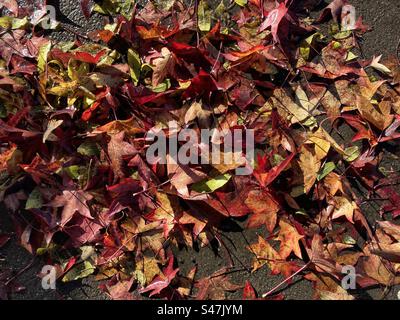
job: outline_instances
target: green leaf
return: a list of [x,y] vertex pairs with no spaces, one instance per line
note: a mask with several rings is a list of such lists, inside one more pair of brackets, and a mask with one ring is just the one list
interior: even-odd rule
[[351,61],[357,58],[358,58],[358,56],[351,52],[349,52],[347,56],[346,61]]
[[303,122],[301,123],[305,126],[310,127],[308,128],[312,129],[318,125],[318,123],[316,119],[317,118],[311,117],[310,117]]
[[80,170],[81,166],[75,165],[74,165],[64,168],[64,171],[73,179],[78,179],[80,175]]
[[165,81],[161,83],[154,87],[149,87],[152,91],[156,93],[160,93],[164,92],[170,88],[171,87],[171,83],[169,79],[166,79]]
[[210,31],[211,27],[211,10],[209,9],[207,1],[203,0],[201,0],[198,6],[198,24],[199,30],[203,32],[207,32]]
[[170,10],[172,10],[171,9],[176,1],[174,0],[159,0],[155,1],[156,8],[158,9],[162,12],[166,12]]
[[317,180],[320,181],[323,179],[330,173],[337,168],[334,162],[326,162],[324,166],[320,172],[317,177]]
[[290,196],[293,196],[291,197],[296,198],[304,194],[305,194],[304,189],[304,185],[299,186],[293,187],[292,191],[290,192]]
[[106,15],[107,13],[108,15],[108,10],[105,8],[104,8],[98,4],[94,4],[92,11],[95,12]]
[[333,42],[333,47],[332,45],[333,49],[337,50],[341,48],[342,48],[342,44],[340,42],[334,41]]
[[37,188],[35,188],[30,194],[27,200],[25,207],[26,210],[33,209],[38,209],[42,207],[43,203],[43,201],[41,193],[39,189]]
[[343,32],[339,32],[333,35],[333,37],[337,40],[342,40],[348,38],[352,35],[352,31],[341,31]]
[[344,160],[348,162],[352,162],[357,159],[360,155],[360,151],[358,147],[357,146],[353,146],[353,147],[346,148],[344,151],[344,157],[343,155]]
[[73,41],[66,41],[64,42],[59,42],[54,46],[57,48],[63,51],[63,52],[67,52],[71,50],[75,47],[75,42]]
[[311,49],[315,41],[323,38],[323,36],[322,34],[317,32],[305,39],[302,43],[300,47],[300,52],[301,56],[304,60],[308,60],[310,57]]
[[299,210],[295,212],[295,214],[304,216],[308,217],[308,216],[307,212],[303,209],[299,209]]
[[243,7],[249,2],[246,0],[234,0],[234,2],[238,5],[242,7]]
[[200,193],[211,193],[218,189],[222,188],[224,185],[228,183],[232,176],[229,174],[223,174],[225,175],[221,175],[209,180],[204,180],[195,184],[192,186],[192,190],[193,190]]
[[38,62],[37,64],[39,73],[43,73],[46,69],[47,60],[48,54],[50,51],[51,47],[51,43],[50,41],[40,47],[38,55]]
[[137,85],[140,78],[141,67],[141,63],[139,54],[135,51],[133,49],[129,49],[128,52],[128,64],[130,68],[130,73],[131,77],[134,82],[135,85]]
[[138,282],[138,283],[142,285],[143,288],[146,284],[146,278],[144,273],[140,270],[135,270],[133,274],[136,279]]
[[4,118],[7,117],[8,114],[7,109],[4,104],[0,103],[0,118]]
[[93,7],[92,11],[107,15],[114,15],[119,13],[123,15],[126,19],[130,19],[133,11],[134,5],[135,0],[123,0],[125,1],[117,0],[105,0],[101,1],[95,1],[101,3],[96,3]]
[[358,242],[349,235],[345,235],[343,241],[346,244],[352,245],[356,245],[357,243]]
[[98,156],[100,153],[97,143],[92,142],[90,141],[86,141],[79,146],[77,150],[81,155],[88,156]]
[[276,153],[275,155],[274,153],[272,160],[272,164],[273,166],[277,166],[285,160],[280,154]]
[[94,262],[96,257],[96,252],[94,247],[92,246],[81,246],[80,249],[82,253],[81,254],[81,258],[83,261],[87,261],[88,260],[92,262]]
[[0,17],[0,27],[4,28],[5,29],[19,29],[24,27],[28,24],[28,20],[27,17],[25,17],[21,19],[9,16],[2,16],[4,17]]
[[64,282],[68,282],[80,279],[87,277],[92,274],[93,274],[96,268],[92,265],[92,263],[87,260],[86,260],[82,263],[78,264],[66,273],[62,280]]
[[41,256],[39,255],[43,255],[47,253],[50,253],[56,249],[57,249],[57,245],[52,243],[51,243],[46,247],[38,248],[36,251],[36,255]]
[[132,18],[132,14],[134,7],[135,0],[126,0],[122,2],[121,7],[121,14],[128,20],[130,20]]
[[226,8],[224,4],[223,0],[222,0],[216,8],[215,7],[214,14],[216,16],[221,16],[226,12]]
[[78,81],[88,73],[89,73],[89,63],[79,62],[71,58],[68,64],[68,75],[71,80],[76,80]]

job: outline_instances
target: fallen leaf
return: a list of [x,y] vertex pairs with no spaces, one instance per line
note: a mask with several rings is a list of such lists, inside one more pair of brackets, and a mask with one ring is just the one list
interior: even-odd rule
[[225,268],[224,268],[217,271],[210,276],[202,279],[198,280],[195,285],[199,290],[196,296],[196,300],[226,300],[225,292],[233,292],[238,290],[242,288],[242,286],[237,285],[230,282],[226,273],[229,271]]
[[334,197],[333,200],[333,204],[332,204],[334,208],[332,216],[332,219],[336,219],[345,216],[349,222],[354,223],[353,219],[354,211],[355,208],[352,202],[350,201],[345,197]]
[[357,108],[362,116],[371,123],[377,128],[383,131],[384,130],[391,124],[393,120],[393,116],[386,116],[380,113],[365,97],[359,96],[358,95],[356,102],[356,104]]
[[61,195],[57,195],[47,206],[58,208],[59,207],[63,207],[61,218],[60,225],[65,226],[72,218],[77,211],[79,214],[91,219],[93,218],[90,212],[90,208],[87,204],[87,202],[93,199],[93,196],[81,190],[64,190]]
[[299,161],[299,165],[303,174],[304,184],[304,193],[308,193],[314,185],[314,184],[317,179],[319,170],[320,170],[321,164],[316,155],[306,147],[303,146],[301,150]]
[[304,238],[304,236],[300,235],[295,228],[285,221],[281,220],[279,223],[280,230],[276,239],[280,241],[280,248],[279,253],[282,258],[287,258],[290,254],[292,252],[301,259],[302,257],[301,250],[299,244],[300,239]]
[[256,228],[264,224],[268,231],[272,233],[276,225],[277,219],[277,214],[280,208],[278,204],[267,193],[260,190],[251,190],[244,201],[246,205],[253,213],[247,222],[247,228]]

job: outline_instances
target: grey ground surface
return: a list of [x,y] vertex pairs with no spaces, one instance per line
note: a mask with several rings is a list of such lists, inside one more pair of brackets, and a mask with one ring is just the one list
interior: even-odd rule
[[[382,54],[386,56],[395,53],[400,36],[398,24],[400,12],[400,0],[354,0],[350,2],[356,6],[358,14],[363,16],[366,23],[373,27],[373,31],[365,37],[362,50],[365,57]],[[52,290],[46,291],[42,289],[40,281],[35,275],[40,271],[43,262],[37,260],[31,267],[18,278],[19,282],[26,286],[26,290],[22,293],[12,295],[12,299],[103,299],[107,298],[97,289],[97,284],[89,279],[67,285],[59,284],[56,291]],[[204,248],[198,252],[189,249],[175,250],[179,266],[184,274],[196,264],[199,268],[198,277],[206,276],[226,265],[227,258],[222,249],[216,254],[209,248]],[[77,0],[62,0],[58,1],[47,1],[57,7],[57,19],[62,21],[71,28],[82,33],[99,28],[102,23],[102,18],[96,15],[87,22],[81,12]],[[245,249],[248,244],[256,241],[258,233],[263,234],[263,230],[247,230],[242,232],[224,232],[223,237],[235,264],[238,268],[251,266],[252,255]],[[15,241],[11,241],[0,252],[0,268],[10,267],[17,271],[23,268],[31,262],[32,258],[25,250],[18,247]],[[265,268],[253,273],[246,271],[236,272],[231,275],[232,282],[243,283],[244,279],[249,279],[259,293],[263,293],[274,287],[281,280],[276,277],[271,277]],[[312,298],[312,289],[310,283],[298,279],[283,291],[287,299],[294,299],[299,300]],[[12,228],[5,211],[0,206],[0,232],[11,232]],[[380,299],[382,295],[382,290],[379,288],[363,293],[363,298],[370,299]],[[389,167],[398,166],[398,157],[394,154],[388,153],[385,164]],[[72,33],[58,32],[51,36],[56,40],[73,39]],[[369,219],[373,220],[376,216],[376,211],[373,203],[363,209],[369,214]],[[396,299],[399,287],[389,293],[386,299]],[[241,292],[229,295],[229,298],[241,298]]]

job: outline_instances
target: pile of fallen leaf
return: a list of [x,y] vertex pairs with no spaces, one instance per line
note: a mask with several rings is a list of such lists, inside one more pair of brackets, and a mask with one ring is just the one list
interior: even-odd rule
[[[335,0],[313,19],[309,12],[320,4],[319,0],[248,0],[223,1],[212,6],[205,0],[188,5],[178,0],[150,1],[143,6],[130,1],[105,0],[90,8],[89,1],[80,1],[86,18],[95,10],[109,19],[103,30],[76,36],[76,41],[55,43],[49,39],[49,29],[57,28],[57,22],[46,20],[45,0],[34,0],[34,6],[19,8],[15,0],[1,1],[0,37],[0,200],[7,208],[22,246],[56,267],[58,280],[69,281],[93,275],[103,281],[101,286],[113,299],[130,299],[145,296],[173,299],[215,299],[241,287],[228,282],[229,266],[206,278],[196,279],[196,267],[187,274],[181,274],[175,263],[171,248],[177,245],[206,247],[214,239],[221,245],[220,228],[226,220],[247,217],[247,228],[265,227],[258,241],[247,248],[254,257],[253,271],[267,265],[274,275],[281,274],[288,282],[297,274],[314,283],[316,299],[354,299],[353,292],[342,289],[343,267],[354,266],[358,290],[373,287],[389,288],[400,283],[400,226],[395,222],[400,214],[399,175],[394,171],[380,167],[384,148],[400,137],[400,70],[397,57],[382,63],[380,57],[362,61],[357,55],[358,41],[368,29],[361,19],[350,25],[348,1]],[[256,157],[252,176],[236,176],[234,170],[243,163],[225,165],[147,164],[145,154],[149,144],[144,137],[149,130],[162,128],[169,137],[168,124],[172,121],[179,128],[255,129]],[[361,209],[362,204],[373,200],[380,204],[379,219],[368,217]],[[249,282],[245,283],[244,299],[257,298]],[[340,130],[345,125],[349,136],[340,141]],[[279,299],[272,290],[265,298]]]

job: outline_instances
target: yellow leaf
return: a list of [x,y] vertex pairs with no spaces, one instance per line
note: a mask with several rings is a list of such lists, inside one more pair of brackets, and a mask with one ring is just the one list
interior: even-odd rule
[[300,235],[294,227],[288,223],[283,220],[279,221],[280,230],[277,238],[281,243],[279,252],[280,256],[284,259],[288,257],[292,251],[294,252],[297,257],[302,258],[301,250],[299,244],[299,240],[305,236]]
[[202,0],[198,5],[198,26],[200,31],[206,32],[210,31],[211,27],[211,11],[209,8],[207,1]]
[[328,141],[325,140],[315,136],[313,136],[309,138],[308,142],[314,143],[315,147],[315,153],[317,157],[318,160],[321,160],[326,157],[330,149],[331,145]]
[[38,55],[38,60],[37,64],[39,73],[41,73],[45,71],[47,62],[48,53],[50,52],[51,46],[51,42],[47,42],[40,47]]
[[312,152],[307,149],[307,147],[303,146],[301,152],[299,161],[299,165],[301,169],[303,174],[304,184],[304,190],[306,194],[310,191],[317,179],[318,173],[320,169],[321,164],[316,155]]
[[332,219],[336,219],[340,217],[344,216],[352,223],[354,223],[353,218],[354,211],[355,207],[351,201],[344,197],[334,197],[334,210],[332,215]]

